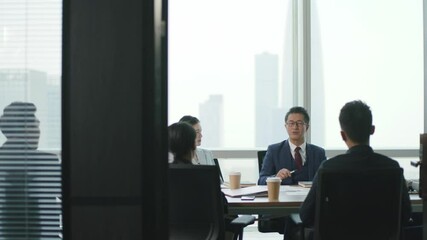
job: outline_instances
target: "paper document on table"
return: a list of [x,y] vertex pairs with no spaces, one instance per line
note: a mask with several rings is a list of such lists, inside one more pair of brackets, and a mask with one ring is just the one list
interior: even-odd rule
[[246,195],[265,196],[267,196],[268,192],[267,187],[266,185],[257,185],[255,186],[251,186],[243,188],[235,189],[222,189],[223,193],[228,196],[233,197],[240,197]]
[[302,187],[308,188],[312,186],[312,181],[300,181],[299,180],[298,185]]
[[[240,185],[242,188],[251,186],[255,186],[257,184],[254,182],[250,182],[242,181],[241,180]],[[225,188],[229,188],[229,182],[227,181],[225,181],[223,182],[221,187]]]
[[287,195],[295,195],[293,196],[302,195],[307,195],[307,192],[303,191],[289,191],[291,192],[286,192]]
[[281,186],[281,191],[283,191],[288,195],[307,195],[310,189],[311,188],[305,188],[298,185],[284,185],[286,186]]

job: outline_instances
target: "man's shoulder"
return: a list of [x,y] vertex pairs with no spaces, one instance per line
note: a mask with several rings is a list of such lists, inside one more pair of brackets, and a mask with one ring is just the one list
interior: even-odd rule
[[373,154],[373,156],[374,158],[383,159],[395,161],[395,160],[387,156],[380,153],[374,151]]
[[324,167],[329,165],[333,165],[335,162],[339,162],[343,160],[347,157],[346,154],[341,154],[337,155],[328,159],[328,160],[323,162],[322,165]]
[[307,150],[312,151],[318,151],[325,152],[325,149],[321,147],[314,144],[307,143]]
[[268,150],[274,150],[282,148],[285,146],[286,146],[286,143],[289,147],[289,144],[287,140],[285,140],[280,142],[272,144],[271,143],[268,147]]
[[374,152],[373,157],[376,160],[385,162],[385,163],[393,166],[400,167],[399,163],[396,160],[382,154]]
[[59,160],[59,159],[58,155],[54,153],[42,151],[36,150],[34,152],[33,150],[32,156],[38,159],[40,159],[46,161],[51,161],[58,162]]
[[33,164],[60,164],[60,159],[58,155],[53,153],[36,150],[29,150],[21,151],[0,149],[0,160],[1,164],[4,164],[9,161],[12,160],[15,162],[30,162]]
[[328,159],[328,160],[323,162],[323,167],[351,167],[358,166],[369,167],[365,164],[369,162],[369,166],[373,168],[381,167],[399,167],[399,163],[395,160],[391,158],[381,154],[373,152],[373,154],[367,154],[362,156],[360,155],[355,155],[350,153],[346,153],[340,154]]

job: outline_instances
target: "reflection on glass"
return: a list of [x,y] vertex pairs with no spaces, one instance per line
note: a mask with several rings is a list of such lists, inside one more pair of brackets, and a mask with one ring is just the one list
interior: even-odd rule
[[56,200],[61,199],[61,165],[58,157],[54,154],[38,150],[40,135],[40,122],[36,116],[36,107],[33,103],[25,102],[14,102],[6,106],[0,118],[0,130],[8,140],[0,147],[0,239],[43,239],[49,236],[54,237],[58,237],[61,231],[60,226],[61,203]]
[[[57,156],[61,151],[61,71],[62,1],[40,0],[36,1],[28,0],[17,0],[15,1],[0,1],[0,109],[5,109],[12,102],[30,102],[37,106],[37,122],[33,116],[25,116],[26,124],[34,123],[32,127],[26,125],[25,132],[20,133],[20,138],[13,136],[21,125],[8,121],[12,127],[9,132],[3,124],[2,130],[4,134],[0,134],[1,158],[0,178],[1,182],[0,189],[3,193],[3,200],[0,204],[0,208],[8,211],[0,211],[0,238],[11,239],[11,234],[20,239],[60,239],[61,231],[60,221],[61,211],[61,181],[60,162]],[[23,109],[16,108],[13,112],[18,113]],[[4,116],[9,115],[9,111],[5,111]],[[19,120],[19,116],[9,120]],[[29,135],[35,137],[30,140]],[[10,225],[12,220],[15,225]]]

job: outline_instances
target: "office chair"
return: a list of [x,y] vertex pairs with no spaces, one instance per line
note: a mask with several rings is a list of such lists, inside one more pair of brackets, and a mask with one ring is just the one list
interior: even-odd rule
[[346,239],[385,239],[389,240],[400,239],[401,235],[401,207],[403,176],[403,170],[400,168],[391,168],[390,169],[356,170],[351,169],[345,170],[318,169],[318,185],[316,199],[316,208],[314,229],[301,228],[300,234],[301,239],[312,239],[304,235],[313,234],[315,240]]
[[202,239],[211,240],[224,240],[226,230],[234,233],[234,239],[243,239],[243,228],[254,223],[255,218],[252,216],[241,216],[234,219],[229,224],[225,225],[225,216],[227,211],[226,198],[222,193],[220,187],[220,181],[218,177],[219,174],[216,166],[176,164],[170,164],[168,169],[169,199],[169,235],[171,240],[197,240]]
[[[279,216],[279,217],[272,215],[258,215],[258,231],[261,232],[266,233],[273,232],[277,232],[281,234],[284,234],[285,226],[285,220],[284,216]],[[261,150],[257,152],[258,165],[259,171],[260,172],[262,168],[263,161],[267,151],[265,150]]]
[[258,164],[259,172],[261,171],[263,162],[265,156],[267,151],[265,150],[260,150],[262,151],[257,151]]

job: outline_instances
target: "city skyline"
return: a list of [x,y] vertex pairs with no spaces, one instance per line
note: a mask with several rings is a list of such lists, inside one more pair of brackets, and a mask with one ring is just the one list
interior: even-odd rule
[[[301,45],[302,38],[293,43],[292,1],[269,1],[265,3],[254,1],[243,2],[236,0],[225,10],[221,11],[222,1],[201,4],[191,0],[187,0],[185,4],[171,3],[170,8],[168,75],[169,86],[169,124],[177,120],[181,115],[190,114],[197,116],[199,104],[207,100],[210,95],[223,95],[224,138],[223,143],[225,149],[249,149],[257,146],[256,127],[256,106],[255,66],[254,56],[265,52],[278,55],[279,67],[279,104],[269,106],[283,112],[275,117],[280,123],[266,123],[264,131],[274,131],[281,135],[283,140],[288,137],[283,126],[284,114],[295,104],[308,102],[311,120],[308,135],[309,141],[329,149],[346,149],[345,145],[340,137],[340,129],[337,117],[341,108],[345,102],[357,99],[365,100],[372,108],[377,129],[372,138],[373,146],[383,149],[413,149],[418,147],[418,134],[423,131],[423,33],[422,2],[397,0],[387,3],[387,11],[382,11],[382,3],[366,1],[315,1],[311,2],[310,68],[304,73],[300,66],[292,65],[294,57],[299,64],[303,59],[303,52],[294,53],[293,44]],[[414,126],[399,133],[400,138],[406,141],[396,141],[395,136],[403,115],[398,109],[400,105],[411,106],[405,114],[414,121]],[[224,19],[234,19],[235,13],[243,4],[247,8],[239,13],[239,18],[230,22]],[[186,4],[193,4],[200,11],[188,12]],[[301,83],[305,73],[310,75],[311,83]],[[216,14],[219,10],[224,21],[216,21]],[[396,14],[405,18],[396,19]],[[273,137],[269,143],[275,143]],[[276,94],[276,89],[269,96]],[[301,100],[304,95],[309,97]]]

